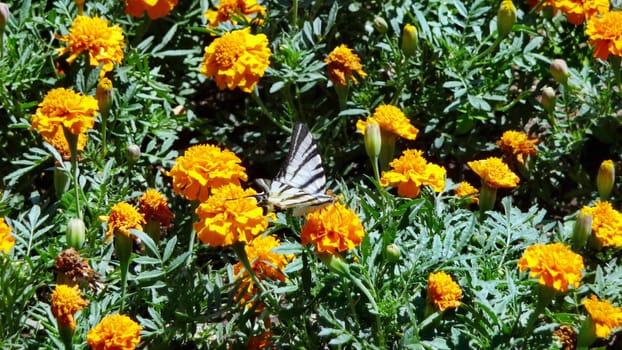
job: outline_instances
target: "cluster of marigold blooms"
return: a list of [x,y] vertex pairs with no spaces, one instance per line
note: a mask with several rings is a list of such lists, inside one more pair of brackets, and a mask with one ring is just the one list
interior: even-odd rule
[[602,60],[607,60],[610,54],[620,57],[622,54],[622,29],[619,24],[622,22],[622,11],[610,9],[611,5],[610,0],[595,0],[591,1],[579,0],[546,0],[542,1],[532,0],[527,1],[533,7],[537,6],[541,10],[550,10],[554,13],[560,12],[566,15],[567,21],[575,25],[582,25],[586,23],[585,32],[589,37],[589,44],[594,47],[594,57],[598,58]]

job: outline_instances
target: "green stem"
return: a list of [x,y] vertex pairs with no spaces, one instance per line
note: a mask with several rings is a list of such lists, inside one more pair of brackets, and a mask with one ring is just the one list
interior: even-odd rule
[[115,243],[114,241],[116,253],[120,263],[121,281],[121,301],[120,312],[122,312],[124,308],[126,296],[127,286],[127,277],[129,269],[132,247],[133,241],[131,237],[124,234],[115,232]]
[[375,158],[371,159],[372,169],[373,167],[374,176],[379,185],[380,183],[380,177],[378,161],[378,157],[373,157]]
[[58,328],[59,334],[62,341],[66,350],[72,350],[73,348],[73,342],[72,340],[74,331],[69,326],[65,325],[60,325],[59,323]]
[[386,343],[379,309],[374,297],[367,287],[364,286],[361,280],[357,278],[352,275],[350,270],[348,268],[347,276],[358,288],[368,299],[372,307],[374,316],[375,316],[376,325],[378,341],[381,349],[386,348]]
[[555,294],[555,289],[542,285],[538,285],[538,299],[535,310],[531,315],[529,319],[526,327],[524,333],[527,336],[532,336],[533,330],[535,326],[537,320],[540,314],[542,314],[553,298]]
[[266,117],[285,132],[290,132],[285,125],[274,117],[272,113],[265,105],[261,99],[258,93],[258,89],[256,87],[251,95],[253,99],[257,104]]
[[79,175],[79,171],[77,163],[77,159],[78,153],[77,149],[78,137],[80,136],[70,133],[72,132],[63,126],[64,135],[69,145],[70,151],[70,156],[72,169],[74,190],[75,196],[76,206],[76,210],[78,218],[82,219],[83,217],[80,204],[80,200],[79,181],[78,182]]
[[505,37],[499,36],[498,35],[494,43],[484,51],[473,59],[474,60],[471,61],[476,63],[489,54],[496,48],[498,47],[501,42],[504,38]]
[[298,0],[293,0],[292,5],[292,22],[294,26],[294,28],[296,28],[298,27],[297,22],[298,24]]
[[102,159],[104,159],[107,153],[107,121],[109,113],[109,111],[105,111],[101,113],[102,122],[101,125],[102,145]]

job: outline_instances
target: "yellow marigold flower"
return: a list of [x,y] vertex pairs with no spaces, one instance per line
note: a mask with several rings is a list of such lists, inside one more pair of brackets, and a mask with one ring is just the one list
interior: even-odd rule
[[142,226],[146,223],[142,215],[131,205],[121,201],[113,206],[107,220],[108,222],[108,226],[105,239],[106,243],[112,240],[115,231],[129,237],[131,235],[129,230],[132,229],[142,230]]
[[470,197],[475,204],[479,201],[476,195],[479,191],[468,182],[464,181],[463,181],[459,183],[459,186],[454,189],[454,192],[456,196],[462,198],[466,197]]
[[535,146],[539,141],[539,139],[531,138],[526,134],[522,132],[510,130],[503,133],[502,137],[496,143],[499,148],[506,154],[511,156],[515,156],[517,160],[520,164],[524,164],[524,156],[537,154],[537,150]]
[[609,0],[554,0],[552,1],[554,12],[560,11],[566,15],[568,22],[577,25],[583,24],[586,20],[590,21],[597,15],[602,15],[608,12],[610,7]]
[[310,243],[314,244],[318,253],[325,253],[334,254],[348,250],[351,250],[360,245],[365,234],[361,221],[357,214],[343,204],[336,202],[336,203],[310,213],[306,217],[306,222],[301,232],[301,240],[303,245]]
[[582,300],[582,304],[586,309],[595,326],[595,332],[597,337],[602,338],[607,338],[610,334],[612,330],[622,326],[622,308],[618,307],[613,307],[610,302],[606,300],[600,302],[594,294],[588,299]]
[[603,247],[622,247],[622,213],[614,209],[610,203],[606,201],[598,201],[594,207],[583,207],[580,212],[585,215],[591,215],[592,219],[592,232],[594,236]]
[[[215,10],[209,10],[204,14],[208,21],[208,27],[216,27],[221,23],[229,21],[233,24],[237,23],[232,16],[239,16],[244,18],[248,22],[253,21],[251,16],[256,16],[265,17],[266,11],[264,7],[258,4],[256,0],[220,0]],[[262,20],[257,20],[253,22],[260,22],[257,24],[261,24]]]
[[76,285],[72,287],[65,285],[57,285],[51,297],[51,310],[53,315],[61,326],[67,326],[73,330],[76,326],[74,315],[76,312],[81,310],[88,305],[88,302],[81,297],[81,293],[78,286]]
[[108,72],[112,71],[115,63],[120,64],[124,56],[123,50],[124,46],[124,37],[121,28],[118,26],[109,27],[107,20],[97,17],[78,16],[74,21],[68,35],[64,36],[57,36],[60,40],[68,43],[68,47],[57,49],[60,56],[70,52],[71,53],[67,60],[68,63],[73,63],[77,57],[85,51],[89,53],[89,64],[96,67],[103,64],[100,74],[101,78]]
[[144,12],[147,12],[147,14],[151,19],[155,19],[166,16],[171,11],[172,11],[177,4],[179,0],[122,0],[125,4],[125,13],[134,17],[139,18],[143,16]]
[[71,90],[63,88],[57,88],[49,91],[43,100],[38,106],[36,113],[32,115],[32,128],[38,130],[46,141],[60,137],[59,133],[63,133],[63,127],[67,128],[72,134],[77,135],[83,134],[94,126],[94,119],[98,110],[98,105],[96,99],[91,96],[84,96]]
[[138,324],[127,316],[118,314],[107,316],[96,326],[89,331],[87,335],[87,344],[94,350],[134,350],[140,341],[140,332],[143,328]]
[[436,192],[440,192],[444,189],[446,169],[441,166],[427,162],[423,157],[423,152],[419,150],[405,150],[400,158],[393,160],[390,164],[392,170],[383,173],[379,183],[383,186],[397,186],[399,195],[411,198],[416,198],[419,194],[421,186],[428,185]]
[[491,157],[484,160],[474,161],[467,162],[468,165],[474,172],[480,176],[482,183],[491,188],[511,188],[516,187],[520,180],[518,176],[510,170],[508,166],[499,158],[495,157]]
[[456,308],[461,305],[462,291],[459,285],[454,281],[450,275],[442,271],[437,273],[430,273],[428,281],[427,296],[428,302],[440,310],[441,312],[447,309]]
[[356,85],[358,82],[352,72],[356,72],[361,78],[365,78],[367,75],[363,70],[363,68],[360,62],[360,58],[349,48],[343,44],[334,49],[325,59],[324,61],[327,65],[329,78],[333,83],[335,85],[348,86],[348,80],[352,80]]
[[253,197],[257,193],[252,189],[242,189],[238,184],[228,184],[214,189],[212,195],[196,209],[196,213],[199,218],[194,227],[200,240],[205,244],[209,244],[213,246],[224,246],[231,245],[237,242],[249,242],[255,237],[265,231],[268,226],[268,217],[264,215],[263,209],[257,205],[257,200]]
[[519,270],[522,272],[529,269],[531,278],[539,278],[539,284],[553,289],[557,291],[566,292],[571,284],[576,288],[580,285],[584,265],[582,256],[573,252],[569,247],[561,243],[557,243],[532,245],[526,249],[523,255],[518,262]]
[[219,89],[223,90],[227,88],[231,90],[238,88],[247,93],[250,93],[269,65],[269,60],[271,52],[268,46],[268,38],[263,34],[252,35],[249,27],[241,30],[236,30],[225,34],[221,37],[214,40],[209,46],[205,48],[204,56],[200,70],[204,74],[209,77],[214,77],[217,85]]
[[244,167],[240,165],[241,161],[232,151],[207,144],[193,146],[187,149],[182,156],[178,157],[174,166],[167,174],[172,177],[173,185],[173,189],[176,194],[182,194],[189,200],[198,200],[203,202],[210,196],[210,190],[230,183],[240,185],[240,180],[246,181],[247,177]]
[[11,234],[11,229],[6,223],[4,218],[0,216],[0,251],[8,254],[14,245],[15,243],[15,238]]
[[590,37],[590,43],[594,48],[594,57],[606,61],[610,53],[611,54],[622,58],[622,24],[622,11],[610,11],[598,16],[592,17],[587,24],[585,32]]
[[159,222],[161,226],[167,227],[170,226],[174,216],[168,205],[168,201],[161,193],[154,189],[148,189],[139,199],[139,206],[138,210],[143,216],[146,222],[153,220]]
[[418,134],[419,130],[412,125],[408,119],[400,109],[392,105],[381,105],[376,108],[372,116],[368,117],[366,121],[358,120],[356,126],[359,132],[365,135],[365,130],[368,123],[375,122],[380,126],[381,130],[410,140],[414,140]]

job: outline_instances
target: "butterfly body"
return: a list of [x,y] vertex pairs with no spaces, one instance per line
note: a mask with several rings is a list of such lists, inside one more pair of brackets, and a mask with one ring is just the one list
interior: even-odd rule
[[334,198],[326,194],[326,181],[321,159],[317,151],[317,147],[307,127],[301,123],[296,123],[293,129],[291,145],[286,162],[274,179],[259,179],[255,181],[262,188],[263,192],[257,195],[258,201],[268,211],[293,209],[293,215],[302,215],[307,212],[326,206],[334,202]]

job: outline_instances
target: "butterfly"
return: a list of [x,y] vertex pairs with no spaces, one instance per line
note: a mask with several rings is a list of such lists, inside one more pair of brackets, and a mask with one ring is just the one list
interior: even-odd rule
[[293,215],[298,216],[334,203],[334,197],[326,194],[326,180],[322,163],[317,147],[307,126],[301,123],[296,123],[293,128],[290,148],[286,161],[274,179],[257,179],[256,183],[264,191],[256,196],[259,203],[269,212],[293,209]]

